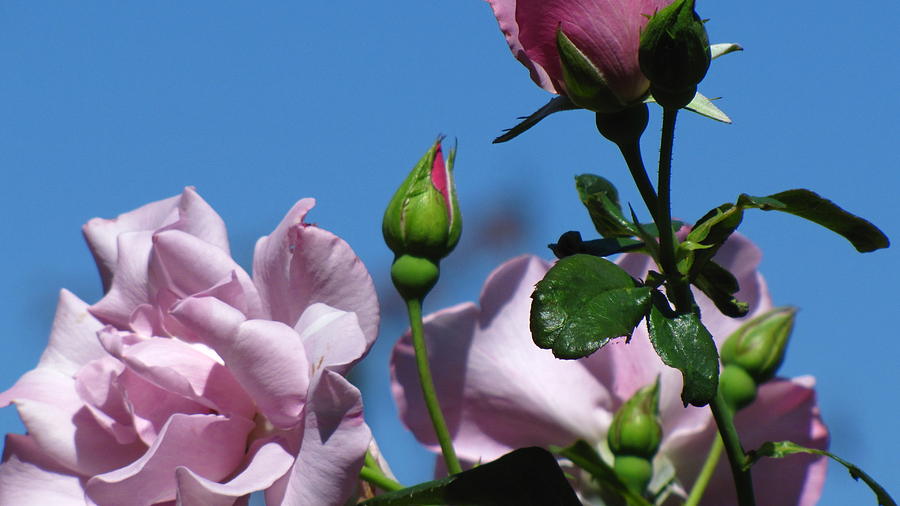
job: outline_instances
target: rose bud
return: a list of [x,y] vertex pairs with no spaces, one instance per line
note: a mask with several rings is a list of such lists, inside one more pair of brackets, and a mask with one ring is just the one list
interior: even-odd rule
[[674,3],[656,13],[649,21],[640,38],[639,62],[641,70],[650,81],[650,91],[656,101],[665,108],[680,108],[690,103],[696,93],[697,85],[705,76],[710,65],[711,57],[707,33],[703,22],[694,10],[695,0],[676,0]]
[[653,474],[652,461],[662,439],[662,428],[659,416],[659,376],[654,383],[639,390],[621,406],[614,416],[608,432],[607,439],[610,449],[615,456],[614,468],[619,479],[635,493],[643,494]]
[[436,281],[439,273],[438,262],[453,250],[460,238],[462,223],[452,172],[456,149],[451,149],[445,164],[440,137],[419,161],[394,195],[385,211],[382,228],[384,238],[387,245],[396,254],[391,276],[402,296],[422,296],[429,291]]
[[745,370],[757,385],[772,379],[783,361],[788,341],[793,328],[796,311],[794,307],[779,307],[749,321],[728,337],[721,349],[721,361],[726,366],[735,365]]

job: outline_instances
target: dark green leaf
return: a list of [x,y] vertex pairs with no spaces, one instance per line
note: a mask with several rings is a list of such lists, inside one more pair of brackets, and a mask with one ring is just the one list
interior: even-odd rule
[[665,364],[682,372],[684,383],[681,398],[685,405],[705,406],[712,399],[716,392],[718,381],[719,365],[717,349],[711,335],[701,322],[696,312],[688,314],[674,314],[664,296],[658,291],[653,292],[653,302],[648,321],[648,328],[651,341],[657,353]]
[[749,452],[749,465],[754,465],[761,457],[782,458],[792,454],[803,453],[826,456],[846,467],[854,480],[862,480],[874,493],[880,506],[897,506],[897,504],[883,487],[867,474],[852,463],[848,462],[829,452],[817,449],[806,448],[790,441],[782,441],[780,442],[766,442],[759,449]]
[[582,202],[589,212],[592,221],[599,234],[604,237],[631,237],[636,235],[633,225],[624,217],[619,201],[618,193],[613,184],[604,178],[591,174],[583,174],[576,177],[576,188]]
[[580,253],[595,256],[604,257],[615,254],[639,249],[644,245],[639,241],[626,238],[611,238],[583,241],[580,233],[576,231],[570,231],[561,235],[557,243],[548,245],[558,259]]
[[565,96],[557,96],[549,101],[548,103],[527,117],[519,117],[522,121],[513,127],[506,130],[504,134],[494,139],[492,143],[500,143],[508,141],[523,133],[551,114],[562,111],[580,109],[580,107],[576,106]]
[[582,440],[580,440],[566,448],[551,447],[551,451],[570,460],[575,465],[589,473],[604,490],[608,490],[626,499],[630,506],[651,506],[651,503],[642,497],[628,490],[615,473],[614,469],[606,463],[592,446]]
[[615,264],[604,259],[584,254],[576,254],[562,259],[553,266],[536,286],[531,307],[530,327],[534,341],[539,347],[552,350],[557,358],[575,359],[589,355],[607,343],[611,338],[630,335],[647,311],[650,303],[650,289],[637,284],[631,276]]
[[434,504],[485,506],[508,506],[513,505],[536,506],[552,505],[569,506],[580,506],[578,499],[552,454],[542,448],[531,447],[515,450],[494,461],[446,478],[425,483],[402,490],[381,495],[361,503],[365,506],[398,506]]
[[739,285],[736,279],[729,271],[711,260],[704,264],[694,279],[693,284],[709,297],[720,311],[727,316],[734,318],[745,316],[749,310],[749,306],[746,302],[738,301],[733,295],[739,291]]
[[817,223],[845,237],[859,252],[869,252],[889,246],[889,240],[885,234],[872,223],[848,212],[832,202],[811,191],[804,189],[794,189],[764,197],[753,197],[746,195],[741,195],[738,201],[739,205],[758,208],[766,211],[775,210],[789,213]]

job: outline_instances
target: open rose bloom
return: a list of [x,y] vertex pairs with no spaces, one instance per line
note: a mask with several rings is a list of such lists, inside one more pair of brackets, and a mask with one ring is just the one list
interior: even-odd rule
[[0,396],[0,406],[15,404],[28,434],[8,434],[0,474],[0,505],[41,504],[154,504],[221,505],[245,502],[249,493],[265,489],[267,504],[341,505],[353,494],[371,434],[363,420],[360,393],[342,375],[368,351],[378,331],[377,300],[369,274],[348,245],[330,232],[302,222],[315,201],[300,200],[271,234],[257,241],[251,277],[231,259],[223,220],[189,187],[179,196],[155,202],[111,220],[93,219],[83,229],[108,292],[92,307],[63,289],[48,345],[37,366]]
[[[630,343],[618,338],[588,357],[573,361],[559,360],[533,344],[529,330],[530,297],[536,284],[549,269],[550,263],[528,255],[505,262],[488,277],[478,305],[465,303],[431,314],[425,321],[425,330],[435,383],[459,457],[470,463],[490,461],[516,448],[526,446],[569,445],[582,438],[610,458],[605,439],[614,412],[638,389],[661,377],[660,410],[664,437],[655,461],[651,489],[672,480],[671,505],[691,487],[702,465],[715,434],[715,425],[708,408],[683,407],[680,397],[682,382],[680,372],[663,365],[651,346],[644,323],[636,329]],[[763,385],[755,402],[735,417],[744,447],[751,449],[768,440],[791,440],[803,446],[824,449],[829,438],[816,406],[812,377],[777,379]],[[806,455],[759,462],[752,471],[759,505],[814,505],[822,490],[827,460]],[[419,393],[412,346],[408,334],[395,347],[392,364],[393,392],[403,420],[421,442],[438,451],[437,442]],[[751,304],[750,319],[772,307],[764,280],[755,270],[761,257],[759,250],[746,239],[735,234],[721,249],[715,260],[735,274],[742,288],[737,297]],[[719,344],[744,322],[722,316],[703,294],[694,292],[707,327]],[[702,503],[709,505],[737,504],[731,476],[724,455]],[[645,277],[653,261],[643,254],[624,254],[617,263],[636,278]],[[593,504],[598,492],[588,480],[576,480],[575,484],[586,503]]]
[[649,82],[641,71],[638,60],[638,51],[641,31],[655,12],[670,4],[672,0],[488,0],[514,56],[528,69],[534,82],[551,93],[567,95],[557,44],[557,30],[561,30],[590,62],[602,77],[617,103],[609,104],[610,109],[621,108],[642,100],[649,90]]

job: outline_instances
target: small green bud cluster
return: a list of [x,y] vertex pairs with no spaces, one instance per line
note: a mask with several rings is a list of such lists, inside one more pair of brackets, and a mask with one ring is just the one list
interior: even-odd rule
[[784,358],[788,341],[792,331],[797,309],[790,307],[780,307],[771,310],[749,321],[732,334],[724,343],[720,351],[721,360],[724,366],[719,382],[719,386],[726,400],[733,409],[738,410],[752,403],[756,396],[758,386],[774,377]]
[[697,91],[697,86],[705,76],[711,61],[711,54],[706,30],[703,22],[694,10],[695,0],[678,0],[656,13],[650,20],[641,35],[639,54],[639,62],[642,71],[650,82],[650,91],[656,101],[665,108],[680,108],[690,103]]
[[455,148],[451,150],[445,164],[441,145],[442,137],[438,139],[412,170],[390,201],[384,215],[382,229],[385,242],[395,255],[395,260],[391,270],[392,279],[400,294],[406,299],[424,297],[436,283],[439,276],[439,262],[454,249],[460,238],[462,223],[452,172],[455,155]]
[[662,440],[662,428],[659,416],[659,377],[654,383],[639,390],[621,406],[614,416],[608,432],[607,439],[610,449],[615,456],[614,469],[620,480],[633,492],[639,495],[643,495],[653,475],[652,461]]

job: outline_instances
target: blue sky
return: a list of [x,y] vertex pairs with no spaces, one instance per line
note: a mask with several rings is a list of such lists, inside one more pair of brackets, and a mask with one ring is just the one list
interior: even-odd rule
[[[483,278],[503,259],[526,252],[549,256],[545,246],[565,230],[592,230],[573,189],[573,175],[593,171],[614,180],[626,200],[643,207],[615,150],[595,133],[592,114],[581,111],[559,113],[511,143],[491,146],[490,139],[550,99],[510,55],[487,4],[479,0],[363,2],[7,2],[0,3],[0,204],[6,236],[0,258],[7,271],[0,292],[0,389],[34,366],[47,338],[58,290],[64,286],[91,303],[101,296],[99,281],[79,229],[92,216],[110,217],[193,186],[227,221],[235,257],[248,266],[255,239],[270,232],[297,198],[318,198],[311,220],[345,238],[355,248],[382,289],[386,316],[379,343],[361,371],[369,422],[403,482],[427,479],[430,457],[410,438],[397,420],[388,393],[386,355],[404,324],[395,317],[398,300],[387,288],[390,254],[380,240],[380,214],[398,183],[439,132],[459,140],[457,182],[465,225],[464,237],[426,311],[477,297]],[[675,215],[690,220],[744,192],[761,195],[806,186],[876,223],[895,241],[900,237],[898,126],[900,100],[896,93],[899,4],[892,0],[872,0],[862,9],[848,9],[843,3],[800,1],[772,5],[749,2],[701,2],[712,42],[740,42],[747,51],[717,59],[701,89],[734,118],[732,126],[682,114],[676,141],[673,206]],[[900,338],[890,319],[896,307],[898,249],[860,255],[840,237],[789,215],[749,214],[741,230],[764,248],[763,268],[776,302],[802,308],[783,374],[817,376],[822,415],[832,430],[832,449],[868,471],[896,494],[900,494],[897,360]],[[832,465],[822,505],[866,504],[870,493]],[[1,432],[21,432],[14,408],[0,411]],[[645,158],[653,162],[659,110],[645,137]]]

